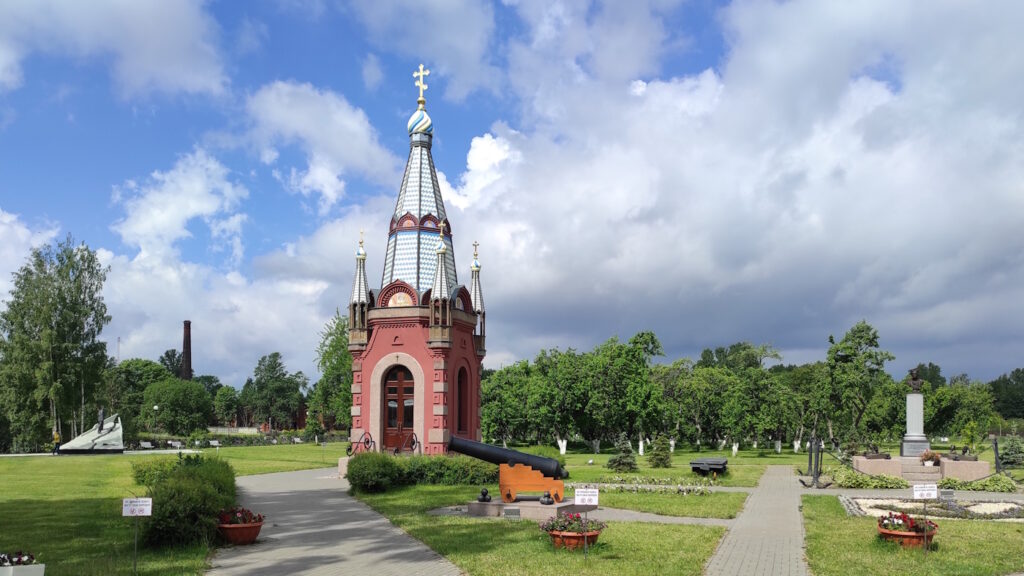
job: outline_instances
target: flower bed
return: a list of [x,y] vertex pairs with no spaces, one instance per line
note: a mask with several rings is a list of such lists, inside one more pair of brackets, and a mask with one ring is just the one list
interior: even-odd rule
[[938,525],[932,521],[916,519],[904,513],[895,514],[890,512],[889,514],[878,518],[878,534],[883,540],[897,542],[903,547],[919,547],[931,544],[933,538],[937,531]]
[[578,512],[554,516],[539,524],[540,529],[548,533],[555,548],[564,548],[572,550],[595,543],[601,531],[608,527],[605,523],[598,520],[585,519]]
[[36,563],[35,556],[27,552],[18,551],[13,553],[0,553],[0,576],[44,576],[45,565]]

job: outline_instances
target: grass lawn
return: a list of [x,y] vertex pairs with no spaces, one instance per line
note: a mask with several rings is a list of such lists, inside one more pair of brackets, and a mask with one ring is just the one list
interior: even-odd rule
[[362,500],[413,536],[423,542],[473,576],[596,574],[637,575],[664,574],[699,576],[724,532],[720,527],[613,522],[602,534],[586,561],[582,552],[575,553],[552,549],[548,535],[540,531],[533,521],[512,521],[476,518],[427,516],[426,511],[434,508],[463,503],[480,488],[475,486],[415,486],[375,495],[358,495]]
[[806,534],[806,552],[812,572],[817,576],[836,576],[853,574],[869,576],[899,574],[903,576],[996,576],[1024,570],[1024,524],[989,521],[939,520],[939,530],[934,541],[934,548],[925,556],[922,550],[903,550],[896,544],[879,541],[876,535],[877,521],[871,517],[848,517],[835,496],[802,496],[803,512]]
[[[776,454],[772,451],[759,456],[757,451],[742,451],[734,458],[729,451],[682,452],[678,450],[672,455],[672,468],[650,468],[646,457],[637,456],[638,472],[624,474],[615,472],[605,467],[612,454],[571,453],[566,455],[566,466],[570,473],[569,481],[578,483],[595,482],[617,476],[628,478],[673,478],[677,484],[690,484],[700,482],[703,477],[693,472],[688,463],[696,458],[713,457],[723,457],[728,459],[727,473],[718,477],[718,486],[751,487],[756,486],[767,465],[793,465],[806,466],[806,455],[788,453]],[[586,464],[591,458],[595,463]]]
[[[7,551],[28,550],[45,564],[47,576],[131,574],[133,537],[131,521],[120,516],[122,497],[145,496],[145,488],[135,485],[131,477],[131,461],[156,458],[177,458],[173,455],[24,457],[0,458],[0,548]],[[239,475],[334,466],[348,444],[336,443],[323,448],[310,444],[294,445],[220,448],[219,456],[229,461]],[[200,573],[206,566],[207,546],[196,546],[191,548],[166,550],[139,549],[139,573],[146,575],[175,575]],[[206,455],[217,452],[206,449]]]
[[600,495],[600,502],[603,507],[618,508],[670,516],[729,519],[737,516],[742,509],[748,494],[741,492],[716,492],[705,495],[687,495],[644,493],[619,493],[603,490]]

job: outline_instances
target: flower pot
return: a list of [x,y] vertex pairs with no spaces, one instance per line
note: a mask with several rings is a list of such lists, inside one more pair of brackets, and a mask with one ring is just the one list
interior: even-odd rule
[[937,527],[928,532],[909,532],[889,530],[878,526],[878,533],[884,540],[898,542],[902,547],[909,548],[915,548],[922,547],[926,541],[929,545],[937,531]]
[[257,538],[260,532],[263,522],[258,523],[244,524],[218,524],[218,529],[227,541],[236,545],[243,545],[252,544]]
[[45,564],[37,564],[14,566],[0,567],[0,576],[44,576]]
[[555,548],[565,548],[571,550],[575,550],[583,547],[585,541],[588,545],[593,545],[596,541],[601,531],[591,531],[583,533],[577,532],[549,531],[552,543]]

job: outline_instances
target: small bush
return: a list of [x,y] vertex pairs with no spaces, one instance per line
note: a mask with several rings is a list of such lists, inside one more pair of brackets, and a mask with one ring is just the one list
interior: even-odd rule
[[632,472],[638,469],[635,456],[632,449],[629,441],[625,434],[621,434],[616,444],[617,454],[610,459],[606,465],[609,468],[617,472]]
[[177,468],[180,459],[172,458],[154,457],[151,459],[131,462],[133,478],[136,484],[147,486],[151,486],[166,477],[171,472]]
[[650,452],[648,456],[648,462],[651,467],[656,468],[672,468],[670,444],[668,437],[662,435],[658,435],[652,443]]
[[200,447],[201,448],[209,447],[209,443],[210,437],[209,433],[204,430],[195,430],[187,437],[186,446],[190,448]]
[[383,453],[369,452],[363,452],[355,455],[349,459],[346,477],[354,490],[369,493],[382,492],[390,488],[404,483],[404,471],[396,458]]
[[976,481],[966,481],[948,477],[941,480],[938,484],[939,488],[947,489],[973,491],[1001,492],[1005,492],[1009,493],[1016,492],[1017,488],[1016,482],[1008,476],[998,474]]
[[846,488],[880,489],[899,488],[905,488],[909,487],[909,483],[905,480],[901,478],[882,474],[880,475],[871,475],[863,474],[846,467],[839,467],[826,471],[826,474],[831,476],[836,486]]
[[198,455],[181,458],[176,462],[172,460],[174,468],[150,485],[148,492],[153,501],[153,514],[143,521],[143,539],[150,546],[174,546],[195,543],[211,543],[216,535],[217,514],[220,510],[234,506],[236,494],[233,468],[226,462],[219,459],[205,459]]
[[437,456],[413,456],[396,458],[403,470],[403,484],[411,484],[474,485],[491,484],[498,482],[498,469],[496,465],[473,458],[459,455],[445,457]]

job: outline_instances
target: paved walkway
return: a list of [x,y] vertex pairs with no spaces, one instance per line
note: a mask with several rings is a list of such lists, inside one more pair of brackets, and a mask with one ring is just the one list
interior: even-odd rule
[[802,515],[799,509],[801,489],[793,473],[793,466],[768,466],[757,487],[748,498],[744,509],[720,543],[705,572],[709,576],[808,576],[810,572],[804,559]]
[[268,516],[255,545],[219,549],[212,561],[213,567],[208,576],[251,575],[280,575],[339,576],[372,574],[376,576],[457,576],[462,573],[456,566],[393,525],[389,521],[349,495],[347,481],[339,478],[335,468],[240,477],[237,480],[242,505]]

